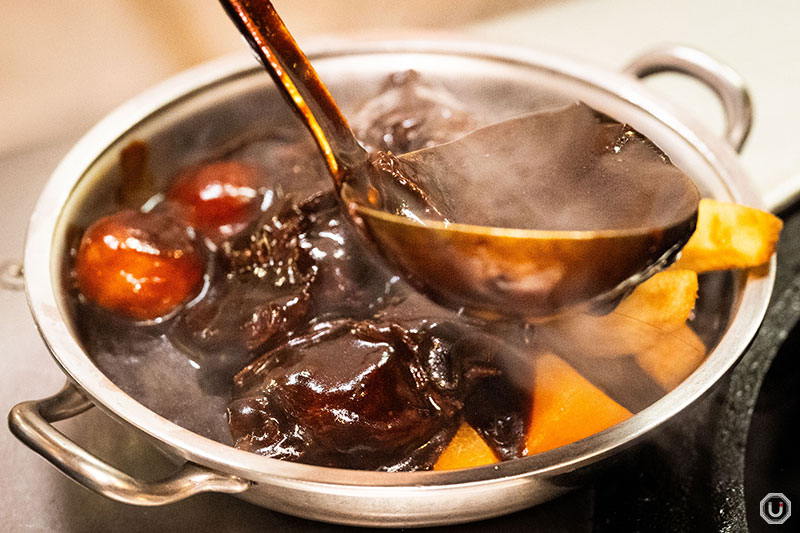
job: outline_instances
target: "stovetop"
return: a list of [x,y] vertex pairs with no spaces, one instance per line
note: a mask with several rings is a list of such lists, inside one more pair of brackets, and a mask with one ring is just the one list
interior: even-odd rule
[[[800,517],[789,518],[783,526],[768,526],[759,513],[760,502],[768,493],[782,493],[791,501],[800,502],[800,458],[793,451],[791,422],[797,421],[800,405],[796,392],[800,381],[800,362],[795,355],[800,341],[800,328],[794,328],[800,313],[800,238],[800,209],[782,214],[786,224],[778,255],[778,275],[775,292],[766,320],[753,344],[730,375],[690,410],[624,455],[592,484],[554,501],[507,516],[457,527],[461,531],[521,530],[534,526],[541,531],[745,531],[771,531],[776,527],[791,527]],[[0,433],[0,472],[5,483],[0,502],[3,527],[12,530],[196,531],[199,526],[214,531],[335,531],[341,527],[307,521],[256,507],[230,496],[206,493],[165,507],[139,508],[114,502],[74,484],[17,441],[5,430]],[[24,294],[11,289],[13,268],[0,281],[0,332],[8,340],[0,364],[0,410],[7,412],[15,402],[47,396],[57,391],[65,379],[39,338],[26,307]],[[20,258],[27,216],[47,175],[70,142],[0,161],[0,173],[7,191],[0,215],[6,233],[0,237],[0,260]],[[174,467],[139,437],[96,410],[59,424],[59,428],[95,453],[134,475],[155,478],[169,472]],[[27,179],[13,181],[15,174]]]

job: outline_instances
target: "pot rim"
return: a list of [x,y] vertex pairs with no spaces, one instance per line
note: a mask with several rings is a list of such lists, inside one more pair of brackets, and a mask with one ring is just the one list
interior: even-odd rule
[[[255,481],[267,480],[274,485],[303,483],[315,485],[318,489],[341,493],[361,487],[418,490],[506,482],[516,478],[553,477],[609,456],[677,414],[705,394],[739,358],[756,333],[766,311],[775,278],[775,258],[763,270],[742,272],[743,287],[727,331],[699,368],[679,386],[626,421],[580,441],[547,452],[494,465],[454,471],[390,473],[339,469],[294,463],[245,452],[194,433],[158,415],[121,390],[95,366],[68,329],[57,296],[62,257],[55,257],[53,243],[62,210],[79,180],[103,152],[119,138],[165,106],[221,83],[264,71],[249,57],[237,54],[206,63],[170,78],[123,104],[93,127],[64,158],[48,181],[32,213],[25,245],[24,269],[28,303],[43,340],[66,375],[101,409],[170,447],[174,453],[190,461]],[[763,208],[762,200],[739,166],[734,150],[725,142],[685,117],[679,118],[632,76],[599,68],[556,54],[527,48],[462,41],[427,39],[410,41],[321,41],[306,48],[312,62],[337,57],[368,54],[411,53],[469,57],[548,70],[555,74],[588,83],[647,112],[692,146],[716,170],[730,179],[724,183],[733,201]]]

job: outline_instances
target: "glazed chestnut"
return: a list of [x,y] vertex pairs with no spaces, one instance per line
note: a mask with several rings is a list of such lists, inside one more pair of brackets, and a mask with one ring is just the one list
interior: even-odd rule
[[74,273],[77,287],[86,299],[109,311],[138,320],[151,320],[167,315],[180,305],[198,294],[203,284],[204,260],[185,224],[174,212],[164,209],[148,213],[132,210],[124,210],[97,220],[84,234],[77,253]]
[[257,216],[259,204],[259,187],[262,181],[258,169],[237,161],[219,161],[212,163],[188,168],[177,176],[167,193],[167,200],[181,204],[189,209],[189,220],[196,230],[215,244],[239,232]]

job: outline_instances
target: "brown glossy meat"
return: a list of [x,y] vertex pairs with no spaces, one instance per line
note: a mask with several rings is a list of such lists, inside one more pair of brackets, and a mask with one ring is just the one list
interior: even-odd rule
[[358,318],[370,317],[394,297],[399,279],[391,275],[362,249],[362,244],[347,220],[342,215],[334,193],[324,193],[298,203],[289,198],[276,201],[249,230],[233,240],[222,243],[217,254],[217,272],[205,297],[181,316],[172,334],[179,344],[215,351],[259,352],[285,341],[307,329],[310,323],[343,317]]
[[410,70],[393,74],[387,79],[379,95],[368,102],[358,111],[352,122],[354,134],[371,151],[388,151],[401,154],[454,140],[477,126],[475,118],[465,111],[445,88],[431,80],[423,80],[418,72]]
[[239,374],[236,379],[235,401],[229,407],[230,426],[236,447],[275,457],[322,465],[367,469],[385,468],[405,460],[439,432],[454,430],[453,416],[459,406],[446,394],[431,383],[414,343],[407,331],[395,325],[369,322],[347,322],[340,325],[332,325],[325,333],[314,333],[266,354]]
[[439,387],[455,392],[459,397],[463,407],[460,414],[468,424],[478,432],[501,459],[509,459],[522,456],[525,446],[524,437],[526,433],[531,405],[530,393],[521,384],[532,382],[530,360],[515,347],[475,326],[469,326],[462,322],[441,322],[421,331],[421,353],[426,356],[431,377]]
[[299,246],[302,235],[310,225],[309,219],[293,201],[285,201],[271,206],[250,229],[231,241],[222,242],[216,255],[215,275],[204,298],[180,315],[170,334],[173,340],[190,351],[204,353],[210,352],[239,361],[239,367],[246,363],[250,352],[287,340],[296,332],[304,330],[310,319],[309,287],[315,275],[314,262],[306,249]]
[[299,247],[308,252],[314,263],[314,276],[309,288],[314,314],[317,319],[324,319],[344,317],[355,318],[369,318],[398,296],[401,291],[399,279],[386,269],[369,249],[364,248],[369,244],[357,234],[355,229],[344,214],[334,193],[330,192],[319,196],[303,204],[303,209],[311,223],[308,229],[301,237]]

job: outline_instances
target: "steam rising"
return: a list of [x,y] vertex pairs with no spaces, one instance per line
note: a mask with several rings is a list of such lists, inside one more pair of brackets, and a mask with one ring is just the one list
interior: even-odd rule
[[694,198],[686,184],[689,180],[654,144],[627,125],[617,122],[579,102],[564,108],[532,114],[478,129],[459,139],[437,147],[404,155],[398,162],[402,173],[428,193],[430,202],[451,222],[497,227],[542,230],[605,230],[645,228],[671,225],[684,218],[695,209]]

